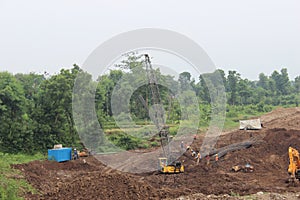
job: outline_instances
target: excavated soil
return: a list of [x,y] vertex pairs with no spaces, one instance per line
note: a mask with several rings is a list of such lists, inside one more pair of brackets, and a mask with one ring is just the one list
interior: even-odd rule
[[[289,161],[287,151],[290,145],[300,150],[300,108],[291,108],[285,109],[281,108],[276,110],[261,117],[264,127],[263,129],[255,131],[245,130],[236,130],[220,136],[216,148],[223,147],[235,143],[244,141],[250,138],[257,138],[259,142],[248,148],[228,153],[217,162],[211,161],[209,166],[203,159],[198,166],[188,151],[179,159],[184,160],[185,173],[173,175],[168,175],[160,174],[156,172],[144,174],[130,174],[114,170],[104,165],[92,156],[85,158],[86,164],[82,160],[78,160],[61,163],[49,161],[34,161],[26,164],[14,165],[13,167],[20,170],[24,173],[26,180],[34,186],[39,192],[39,194],[26,194],[26,199],[167,199],[172,199],[184,196],[195,194],[195,199],[205,199],[198,197],[201,193],[205,198],[209,195],[220,195],[212,198],[217,199],[233,199],[229,195],[236,194],[243,195],[254,194],[260,191],[274,193],[284,193],[288,192],[293,193],[300,192],[300,186],[292,187],[286,183],[288,176],[287,170]],[[232,166],[240,164],[244,166],[247,162],[254,166],[254,172],[250,173],[239,172],[235,173],[231,171]],[[198,137],[192,144],[192,149],[199,149],[202,143],[202,137]]]

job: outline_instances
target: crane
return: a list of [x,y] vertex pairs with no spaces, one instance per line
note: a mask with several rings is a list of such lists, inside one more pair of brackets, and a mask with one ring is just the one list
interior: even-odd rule
[[[154,70],[153,70],[149,55],[145,53],[145,62],[144,62],[147,75],[148,83],[150,88],[153,111],[152,119],[158,131],[158,134],[160,138],[161,146],[163,153],[164,157],[158,158],[158,165],[160,173],[171,173],[171,174],[184,172],[184,167],[182,162],[177,161],[173,164],[168,162],[170,160],[169,155],[170,157],[169,140],[169,130],[166,124],[164,116],[164,110],[163,105],[160,94],[158,82]],[[150,114],[151,112],[147,105],[146,101],[140,95],[139,97],[141,101]]]
[[[164,110],[160,94],[158,82],[155,73],[155,71],[153,70],[149,55],[145,53],[145,59],[144,63],[147,75],[148,82],[150,89],[151,93],[151,97],[153,109],[153,117],[152,119],[158,131],[158,134],[160,138],[161,146],[163,151],[164,157],[168,158],[169,154],[169,145],[168,147],[169,139],[169,132],[168,127],[165,122],[164,114]],[[150,110],[146,107],[145,102],[141,96],[139,96],[140,99],[147,109],[148,109],[149,112]],[[164,147],[167,146],[167,148]]]

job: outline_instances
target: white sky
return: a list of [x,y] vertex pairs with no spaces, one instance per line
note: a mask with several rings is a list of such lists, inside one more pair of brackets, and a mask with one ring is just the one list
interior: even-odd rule
[[[200,0],[181,1],[167,0],[162,1],[156,0],[118,0],[86,1],[72,0],[32,1],[0,0],[0,71],[7,71],[15,73],[41,72],[46,71],[52,73],[57,72],[62,68],[70,68],[75,63],[81,65],[92,51],[103,42],[120,33],[140,28],[160,28],[172,30],[185,35],[195,41],[202,46],[215,63],[217,67],[226,70],[237,70],[244,78],[257,79],[258,73],[263,72],[269,76],[274,70],[280,70],[283,66],[287,68],[291,78],[300,75],[300,0],[294,0],[215,0],[208,1]],[[179,72],[183,71],[180,67],[175,64]]]

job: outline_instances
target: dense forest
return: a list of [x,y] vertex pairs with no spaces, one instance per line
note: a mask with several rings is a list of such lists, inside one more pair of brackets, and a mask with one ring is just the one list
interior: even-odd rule
[[[74,123],[72,112],[72,98],[74,82],[79,73],[85,73],[79,66],[74,65],[72,69],[63,69],[57,74],[53,75],[32,73],[26,74],[12,74],[8,72],[0,72],[0,152],[16,153],[20,152],[29,153],[38,151],[45,152],[47,148],[52,148],[54,144],[61,144],[72,147],[80,145],[80,141]],[[212,98],[211,93],[217,92],[224,87],[226,94],[226,112],[228,117],[237,116],[238,112],[245,109],[249,112],[267,112],[276,106],[298,106],[300,99],[300,75],[293,80],[290,80],[287,69],[283,68],[279,71],[275,71],[269,75],[262,73],[258,74],[258,80],[243,79],[237,71],[224,72],[221,68],[210,74],[201,74],[198,80],[194,80],[189,72],[182,72],[176,80],[174,76],[160,74],[160,69],[155,69],[156,78],[160,80],[159,90],[166,112],[167,124],[178,124],[182,120],[188,120],[190,116],[183,116],[183,109],[194,109],[187,107],[180,107],[179,100],[175,98],[178,91],[183,92],[185,98],[183,101],[188,102],[192,92],[196,95],[201,113],[199,125],[205,127],[209,123],[212,104]],[[113,100],[112,96],[126,97],[125,91],[131,91],[130,102],[130,115],[137,124],[151,123],[146,107],[151,104],[151,93],[147,84],[136,88],[131,85],[147,78],[142,56],[130,55],[128,57],[108,73],[101,76],[94,83],[97,87],[95,97],[96,113],[100,124],[106,131],[117,127],[114,117],[120,118],[125,117],[124,113],[112,110],[111,105]],[[140,145],[139,141],[120,133],[119,135],[111,134],[109,139],[125,149],[132,149]],[[216,73],[222,78],[216,84],[213,80]],[[210,85],[209,89],[207,80],[211,80]],[[154,140],[151,145],[157,145]],[[122,78],[122,85],[118,82]],[[124,87],[128,90],[119,89]]]

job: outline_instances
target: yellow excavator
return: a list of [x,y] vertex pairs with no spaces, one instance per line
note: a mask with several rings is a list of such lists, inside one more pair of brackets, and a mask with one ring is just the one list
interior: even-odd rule
[[289,157],[289,163],[288,172],[290,175],[289,182],[298,182],[299,179],[300,181],[300,159],[298,150],[294,149],[296,148],[289,147],[288,151]]
[[159,171],[162,173],[169,174],[167,173],[171,174],[178,173],[183,173],[184,171],[184,167],[183,163],[179,161],[175,161],[175,163],[173,164],[168,164],[167,159],[168,158],[162,157],[160,158],[159,159]]

